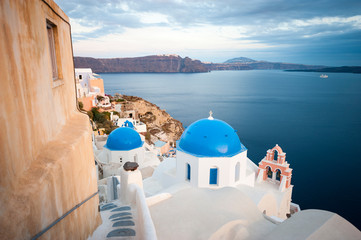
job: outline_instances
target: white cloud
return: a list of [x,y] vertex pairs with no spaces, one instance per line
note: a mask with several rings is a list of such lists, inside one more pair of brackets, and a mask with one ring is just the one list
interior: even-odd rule
[[361,29],[361,15],[355,15],[357,16],[347,17],[348,18],[340,17],[317,17],[305,20],[301,20],[297,19],[286,22],[279,23],[276,29],[274,30],[284,30],[282,31],[296,30],[300,28],[311,27],[319,26],[324,25],[337,25],[341,24],[346,25],[360,29]]
[[139,17],[141,22],[145,24],[165,23],[169,23],[166,15],[158,13],[138,13],[135,15]]
[[269,45],[263,44],[250,40],[241,40],[243,30],[236,27],[226,26],[228,27],[205,26],[175,29],[168,27],[148,27],[139,29],[127,28],[122,34],[111,34],[95,39],[80,40],[74,43],[75,56],[112,56],[116,57],[120,56],[152,54],[171,53],[179,53],[185,50],[224,50],[258,49],[272,47]]
[[326,17],[320,18],[318,17],[307,20],[293,20],[291,23],[292,25],[297,26],[303,27],[319,25],[324,25],[343,24],[349,24],[356,27],[360,28],[361,26],[361,15],[358,15],[354,16],[345,18],[341,17]]
[[75,19],[70,18],[70,21],[73,35],[74,34],[79,34],[90,33],[95,31],[101,28],[100,26],[94,26],[90,27],[86,26],[83,25],[81,20]]

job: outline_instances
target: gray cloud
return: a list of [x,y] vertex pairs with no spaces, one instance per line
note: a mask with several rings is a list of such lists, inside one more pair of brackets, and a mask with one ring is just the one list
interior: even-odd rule
[[265,0],[242,1],[238,0],[218,1],[171,1],[157,1],[139,0],[135,1],[127,0],[107,0],[103,1],[93,0],[82,0],[74,2],[67,0],[55,0],[71,18],[78,19],[84,19],[89,24],[96,22],[103,24],[112,24],[116,23],[120,24],[124,27],[140,27],[145,26],[133,15],[136,13],[160,13],[168,16],[170,21],[170,25],[186,26],[199,24],[232,25],[255,24],[260,23],[275,24],[293,19],[307,19],[316,17],[337,16],[346,17],[360,14],[361,6],[361,1],[356,0],[352,1],[320,1],[278,0],[269,1]]
[[[89,0],[71,1],[67,0],[55,0],[69,17],[84,27],[98,27],[92,31],[74,34],[74,40],[99,37],[111,33],[120,33],[126,28],[140,28],[148,26],[167,26],[173,28],[182,28],[205,25],[222,26],[238,26],[246,30],[245,34],[247,39],[271,45],[278,46],[284,49],[291,46],[298,46],[299,48],[332,43],[334,48],[350,42],[361,50],[360,38],[361,24],[357,26],[349,22],[337,22],[330,24],[315,24],[295,25],[293,21],[298,20],[306,22],[312,19],[328,17],[334,17],[347,18],[361,14],[361,1],[357,0],[350,1],[326,0],[317,1],[311,0],[254,0],[250,1],[232,0],[217,1],[195,0]],[[145,23],[141,21],[140,14],[161,14],[167,17],[167,22],[153,23]]]

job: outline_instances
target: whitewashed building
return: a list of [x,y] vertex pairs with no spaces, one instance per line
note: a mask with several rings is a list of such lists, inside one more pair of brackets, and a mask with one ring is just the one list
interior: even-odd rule
[[139,133],[145,133],[147,132],[147,128],[145,123],[144,123],[139,120],[137,120],[133,118],[118,118],[116,121],[116,125],[120,127],[124,126],[133,128],[135,130]]
[[[133,129],[129,127],[121,127],[114,130],[110,133],[104,146],[103,151],[100,157],[101,160],[104,165],[109,167],[115,171],[125,163],[128,162],[136,162],[140,165],[142,165],[144,161],[144,157],[145,151],[143,147],[144,142],[142,140],[138,132]],[[106,167],[105,170],[105,175],[110,175],[106,173]],[[115,168],[114,166],[119,166]]]
[[[293,186],[289,184],[286,188],[280,188],[280,181],[267,177],[261,181],[256,181],[260,171],[259,167],[250,160],[247,156],[247,149],[241,142],[236,132],[230,125],[223,121],[211,117],[199,120],[191,124],[183,133],[178,144],[176,152],[176,158],[168,159],[160,164],[151,178],[145,180],[144,188],[147,196],[151,196],[158,193],[168,191],[167,189],[174,188],[178,185],[200,188],[219,189],[226,187],[231,187],[240,191],[249,197],[258,207],[260,211],[272,217],[279,219],[285,219],[290,212],[292,190]],[[291,176],[289,174],[289,183]]]

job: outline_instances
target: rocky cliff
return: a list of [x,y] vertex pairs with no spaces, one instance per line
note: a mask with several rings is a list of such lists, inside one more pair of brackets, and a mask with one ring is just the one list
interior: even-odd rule
[[197,72],[206,72],[208,71],[207,67],[198,60],[193,60],[187,57],[183,58],[177,55],[153,55],[155,56],[150,56],[130,58],[123,58],[101,59],[86,57],[74,57],[74,63],[76,68],[91,68],[94,72],[98,73],[111,72],[155,72],[153,73],[166,72],[174,73],[181,72],[190,72],[188,73]]
[[124,111],[131,110],[137,110],[137,112],[140,116],[140,120],[147,125],[147,130],[151,135],[151,141],[153,142],[159,139],[166,142],[169,141],[173,142],[179,139],[182,134],[184,130],[183,126],[181,122],[171,117],[165,110],[161,110],[158,106],[143,99],[139,97],[129,96],[123,95],[123,99],[127,100],[123,104]]

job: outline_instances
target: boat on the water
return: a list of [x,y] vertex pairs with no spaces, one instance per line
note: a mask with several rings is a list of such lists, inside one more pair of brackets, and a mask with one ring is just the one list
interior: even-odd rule
[[320,78],[328,78],[328,75],[324,74],[322,74],[321,73]]

